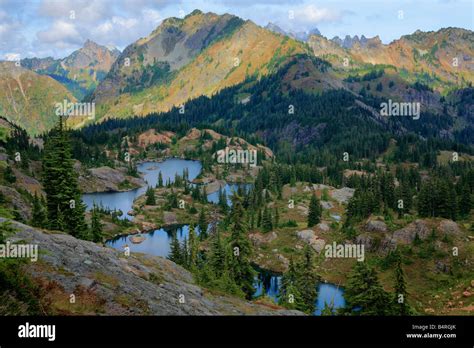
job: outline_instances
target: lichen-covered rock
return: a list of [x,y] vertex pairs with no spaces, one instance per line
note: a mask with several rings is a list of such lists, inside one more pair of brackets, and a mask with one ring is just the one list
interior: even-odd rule
[[163,215],[163,217],[165,225],[173,225],[178,224],[177,217],[175,213],[173,212],[167,212],[165,211]]
[[458,235],[462,232],[461,231],[457,223],[451,220],[445,220],[441,221],[438,227],[438,231],[443,235],[449,235],[451,236]]
[[322,222],[316,225],[316,227],[320,230],[324,232],[328,232],[330,229],[330,228],[327,224],[327,223]]
[[351,188],[345,187],[342,188],[333,190],[331,193],[332,198],[336,200],[341,204],[342,203],[348,203],[348,202],[353,196],[355,191],[356,190]]
[[414,241],[416,234],[422,240],[427,238],[430,234],[430,230],[426,222],[422,220],[418,219],[403,228],[398,230],[393,233],[392,238],[398,243],[405,244],[409,244]]
[[282,264],[285,271],[287,270],[289,265],[289,261],[286,257],[281,254],[279,254],[278,253],[277,258]]
[[367,234],[361,234],[356,237],[356,243],[359,244],[364,245],[364,249],[368,251],[374,251],[374,242],[373,237]]
[[330,209],[334,207],[333,203],[328,201],[321,201],[321,205],[323,209]]
[[272,232],[264,234],[259,233],[255,233],[249,234],[249,238],[255,246],[261,246],[267,244],[268,244],[277,238],[279,236],[273,230]]
[[313,230],[303,230],[297,232],[297,237],[310,245],[313,249],[319,253],[320,252],[321,252],[324,247],[326,243],[325,241],[317,236]]
[[380,233],[384,233],[388,231],[387,227],[385,223],[386,222],[375,220],[369,220],[365,225],[364,227],[365,231],[370,232]]
[[22,219],[26,221],[30,221],[32,214],[31,216],[32,207],[30,203],[17,191],[13,188],[5,186],[0,186],[0,192],[5,196],[7,201],[7,205],[16,210],[17,210]]

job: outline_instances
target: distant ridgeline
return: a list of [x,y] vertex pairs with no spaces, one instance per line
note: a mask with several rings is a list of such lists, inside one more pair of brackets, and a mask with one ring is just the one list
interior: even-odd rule
[[[382,117],[369,111],[381,103],[382,99],[371,96],[361,98],[346,90],[340,89],[321,92],[313,92],[298,88],[290,89],[285,87],[292,82],[289,75],[293,67],[302,63],[311,65],[320,72],[328,69],[328,63],[317,58],[302,55],[296,57],[277,73],[258,79],[252,76],[241,84],[224,89],[212,97],[201,96],[186,103],[184,113],[177,107],[168,112],[127,119],[112,119],[74,131],[74,135],[86,148],[101,144],[121,141],[121,137],[127,135],[131,137],[152,128],[162,131],[171,130],[183,137],[190,128],[209,128],[226,135],[245,136],[252,144],[258,140],[275,151],[279,161],[290,163],[308,163],[319,167],[328,166],[328,171],[340,172],[343,168],[356,167],[355,161],[362,159],[374,160],[388,150],[393,138],[397,144],[390,153],[390,159],[397,162],[409,161],[418,163],[423,167],[433,167],[436,163],[437,151],[445,150],[473,154],[474,129],[471,122],[464,131],[452,131],[454,119],[449,115],[437,114],[421,109],[420,120],[402,117]],[[342,162],[344,152],[350,152],[350,161]],[[451,135],[444,138],[440,137],[442,133]],[[241,99],[249,99],[244,104]]]

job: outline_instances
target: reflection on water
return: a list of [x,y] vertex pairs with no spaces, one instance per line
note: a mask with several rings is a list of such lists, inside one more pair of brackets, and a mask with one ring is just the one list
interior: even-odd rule
[[92,208],[94,203],[105,208],[112,210],[120,210],[124,213],[121,218],[131,220],[134,218],[127,213],[132,209],[134,200],[139,196],[144,194],[148,186],[155,187],[158,181],[159,172],[161,171],[165,185],[168,180],[173,184],[176,174],[182,176],[185,168],[188,170],[190,181],[194,180],[200,173],[202,167],[200,161],[186,160],[176,158],[172,158],[161,162],[148,162],[142,163],[137,166],[137,170],[144,175],[144,179],[148,184],[140,188],[124,192],[110,192],[83,194],[82,198],[89,211]]
[[[318,283],[316,285],[318,293],[315,303],[315,308],[314,315],[320,315],[326,304],[332,308],[335,313],[337,309],[345,306],[344,291],[342,288],[330,283]],[[265,295],[270,298],[276,303],[278,303],[279,290],[281,286],[281,275],[258,268],[257,267],[258,274],[254,283],[255,290],[254,297],[262,296],[263,288],[265,291]]]
[[[138,244],[131,243],[129,236],[119,236],[106,242],[106,245],[122,251],[127,244],[129,246],[131,252],[138,252],[157,256],[166,257],[170,254],[170,245],[175,234],[181,243],[185,238],[188,239],[189,235],[189,225],[184,225],[182,226],[177,226],[173,228],[170,227],[158,229],[141,235],[147,238],[142,242]],[[199,233],[199,229],[197,226],[195,230],[198,235]]]
[[[231,203],[231,198],[234,192],[236,192],[240,186],[242,189],[249,190],[252,186],[252,184],[227,184],[220,190],[224,192],[225,192],[227,198],[227,202],[230,207]],[[217,191],[207,195],[208,202],[216,204],[219,202],[219,190]]]

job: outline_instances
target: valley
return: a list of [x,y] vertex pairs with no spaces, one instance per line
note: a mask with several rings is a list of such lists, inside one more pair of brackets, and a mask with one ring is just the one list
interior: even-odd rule
[[[16,63],[0,61],[0,243],[38,244],[40,260],[0,259],[0,315],[294,315],[343,316],[473,315],[474,311],[474,146],[473,31],[449,26],[435,31],[417,31],[384,44],[379,37],[325,38],[318,29],[288,32],[271,23],[265,27],[234,15],[195,10],[184,16],[166,18],[148,35],[126,45],[122,51],[89,40],[65,58],[25,58]],[[94,118],[55,113],[56,103],[83,103],[94,108]]]

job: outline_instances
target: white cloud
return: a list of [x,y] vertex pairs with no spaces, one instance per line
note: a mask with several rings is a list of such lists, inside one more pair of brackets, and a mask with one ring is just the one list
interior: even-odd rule
[[73,23],[60,20],[56,20],[53,24],[49,29],[43,31],[39,31],[37,34],[39,41],[44,44],[49,44],[54,45],[58,47],[67,47],[69,43],[72,45],[83,42],[83,39]]
[[112,19],[112,23],[117,26],[122,27],[126,29],[130,29],[137,25],[138,24],[138,20],[134,18],[114,17]]
[[157,25],[161,22],[162,18],[159,11],[152,9],[143,9],[142,12],[143,19],[148,22],[153,23],[156,25]]
[[42,16],[51,17],[65,20],[74,18],[75,21],[87,23],[93,23],[105,17],[110,16],[113,9],[112,2],[109,0],[60,0],[62,1],[54,0],[43,0],[38,10],[39,14]]
[[4,55],[4,59],[8,61],[16,61],[20,60],[21,57],[19,53],[5,53]]
[[327,8],[321,8],[311,4],[294,10],[294,20],[306,24],[318,24],[324,22],[339,21],[342,17],[341,13]]

